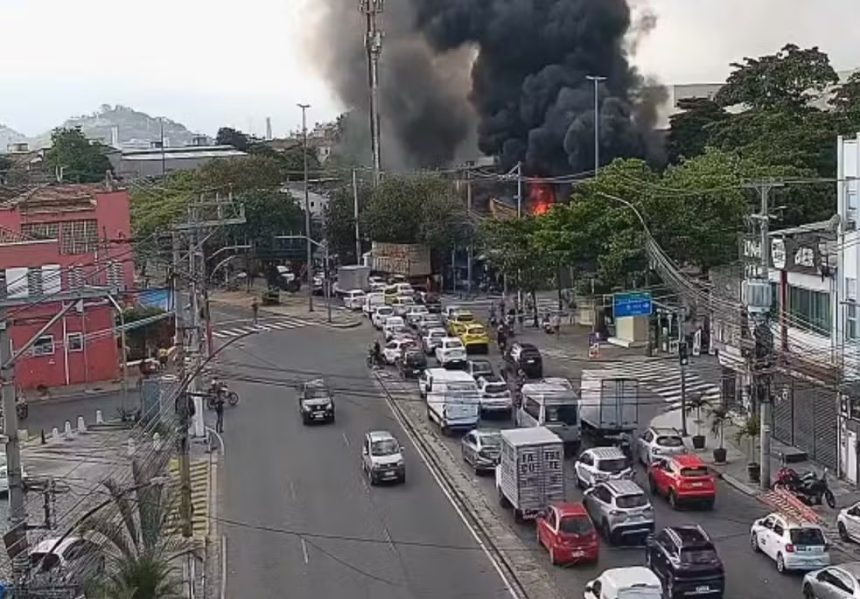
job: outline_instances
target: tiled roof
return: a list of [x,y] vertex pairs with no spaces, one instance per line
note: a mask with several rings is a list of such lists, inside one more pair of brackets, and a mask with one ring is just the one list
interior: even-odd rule
[[37,213],[45,213],[93,210],[95,206],[95,194],[107,192],[104,184],[54,184],[13,189],[0,187],[0,205],[7,207],[17,206],[22,212]]

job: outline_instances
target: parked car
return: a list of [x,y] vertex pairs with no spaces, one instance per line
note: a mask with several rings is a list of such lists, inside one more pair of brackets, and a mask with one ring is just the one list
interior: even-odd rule
[[412,378],[417,378],[427,368],[427,359],[425,354],[416,347],[413,343],[403,351],[402,357],[397,363],[401,377],[405,379]]
[[346,291],[343,297],[343,301],[344,307],[350,310],[362,310],[364,306],[366,295],[364,291],[359,289]]
[[71,535],[61,540],[59,536],[44,539],[31,548],[28,554],[32,577],[36,582],[42,579],[53,584],[66,583],[76,588],[101,575],[105,570],[106,557],[101,547],[96,543],[79,536]]
[[374,327],[378,329],[382,329],[387,319],[394,316],[394,312],[392,307],[387,305],[383,305],[379,306],[376,306],[371,316],[371,321]]
[[754,552],[762,552],[775,562],[778,573],[783,573],[793,570],[813,570],[829,566],[831,562],[828,543],[821,527],[815,523],[794,521],[786,515],[775,512],[753,522],[750,531],[750,543]]
[[653,494],[666,497],[673,509],[677,509],[682,503],[698,503],[708,510],[713,509],[716,495],[716,487],[714,478],[707,467],[697,455],[689,454],[681,454],[653,460],[648,470],[649,488]]
[[476,474],[480,472],[493,470],[499,462],[501,443],[500,432],[491,430],[474,429],[465,434],[461,440],[461,453],[463,460],[473,468]]
[[466,371],[476,379],[482,376],[493,375],[494,373],[493,367],[489,360],[483,359],[472,359],[467,362]]
[[480,376],[477,377],[477,383],[480,394],[480,407],[482,414],[497,414],[510,415],[512,408],[512,395],[505,381],[498,376],[491,374]]
[[408,325],[416,329],[424,315],[430,315],[426,307],[421,305],[411,305],[404,316]]
[[592,521],[581,503],[565,503],[553,503],[536,521],[537,544],[547,549],[552,565],[570,564],[597,561],[599,549],[598,536]]
[[538,349],[535,345],[528,343],[514,342],[504,357],[514,375],[521,370],[525,373],[526,377],[534,379],[539,379],[543,377],[542,357]]
[[406,479],[406,469],[401,445],[394,435],[387,431],[373,431],[366,434],[362,446],[362,468],[371,485],[375,485],[383,481],[393,481],[405,483]]
[[383,361],[387,364],[392,365],[402,358],[403,354],[407,349],[411,349],[415,347],[415,341],[409,338],[401,337],[390,340],[386,343],[382,350]]
[[480,324],[469,324],[464,326],[459,327],[459,337],[465,346],[468,353],[474,353],[487,354],[489,350],[489,346],[490,340],[488,335],[484,326]]
[[686,453],[687,450],[680,432],[673,428],[657,427],[648,427],[640,436],[637,440],[637,452],[639,459],[644,466],[649,466],[654,459],[664,458]]
[[860,598],[860,562],[855,561],[843,563],[807,573],[803,578],[802,591],[805,599],[855,599]]
[[427,332],[422,338],[422,348],[427,355],[434,354],[436,349],[441,343],[442,339],[447,338],[447,332],[442,328],[434,328],[427,331]]
[[394,336],[395,330],[409,330],[401,316],[392,316],[386,319],[382,328],[386,341],[391,339]]
[[616,447],[597,447],[583,451],[576,460],[574,467],[577,485],[581,488],[588,488],[599,482],[607,480],[633,479],[635,474],[629,460],[622,450]]
[[607,569],[596,579],[590,581],[585,585],[584,599],[663,599],[663,589],[659,579],[652,571],[645,567],[639,566]]
[[601,531],[605,539],[612,545],[624,539],[639,537],[643,538],[654,531],[654,510],[644,492],[635,482],[628,480],[603,481],[584,492],[584,503],[592,519]]
[[719,599],[723,597],[725,582],[724,566],[711,540],[705,531],[698,525],[666,527],[655,536],[649,537],[646,548],[646,563],[661,581],[667,599],[679,599],[691,596]]
[[452,367],[465,366],[467,356],[465,348],[460,340],[455,337],[443,337],[435,349],[435,356],[439,365],[446,368]]

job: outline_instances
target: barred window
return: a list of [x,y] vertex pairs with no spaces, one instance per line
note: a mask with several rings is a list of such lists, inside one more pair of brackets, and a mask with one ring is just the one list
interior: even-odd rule
[[96,251],[98,244],[97,222],[94,218],[85,220],[60,222],[61,254],[82,254]]
[[110,261],[108,267],[107,273],[108,277],[108,286],[115,289],[121,288],[123,283],[122,276],[122,270],[121,263],[116,261]]
[[29,268],[27,272],[27,277],[28,295],[32,297],[42,296],[44,293],[42,273],[41,268]]
[[48,222],[46,223],[23,223],[21,226],[21,232],[25,235],[37,239],[59,239],[59,222]]
[[75,291],[82,289],[84,285],[84,278],[81,266],[75,265],[69,268],[68,273],[68,283],[70,290]]

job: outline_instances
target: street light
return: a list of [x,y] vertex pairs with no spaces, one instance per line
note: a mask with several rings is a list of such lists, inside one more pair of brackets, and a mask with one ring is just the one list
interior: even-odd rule
[[306,259],[307,263],[306,270],[308,289],[308,306],[309,312],[314,312],[313,297],[312,250],[311,242],[309,190],[308,185],[309,174],[308,169],[306,112],[310,105],[300,103],[296,105],[302,110],[303,161],[304,177],[304,188],[305,222],[307,243],[306,250]]
[[[317,247],[323,249],[324,253],[325,268],[324,291],[324,295],[326,300],[327,310],[327,322],[332,323],[331,299],[329,264],[329,248],[327,243],[321,243],[314,240],[309,235],[283,235],[274,237],[275,239],[292,240],[305,238],[309,248],[312,244]],[[312,290],[312,286],[308,287]]]
[[607,77],[590,75],[585,78],[594,83],[594,139],[595,145],[594,156],[595,160],[594,173],[595,178],[597,177],[600,165],[599,148],[599,144],[600,140],[599,135],[599,83],[607,80]]

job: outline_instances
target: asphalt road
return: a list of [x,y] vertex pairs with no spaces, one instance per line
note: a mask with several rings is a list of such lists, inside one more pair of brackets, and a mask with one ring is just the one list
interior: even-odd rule
[[[753,520],[766,514],[767,510],[756,500],[719,482],[716,508],[710,512],[687,509],[674,512],[664,499],[653,498],[657,529],[671,525],[700,524],[714,541],[727,573],[726,598],[763,599],[800,596],[801,575],[778,575],[772,562],[761,554],[753,554],[749,544],[749,527]],[[549,572],[564,596],[581,598],[586,583],[608,568],[645,564],[644,547],[611,547],[601,540],[600,557],[596,564],[564,568],[551,566],[546,555],[537,548],[533,524],[515,524],[512,513],[499,507],[493,477],[489,475],[472,476],[473,480],[486,494],[488,505],[492,506],[497,515],[529,545],[535,547],[537,559]],[[545,375],[578,378],[584,362],[564,362],[545,357]],[[664,402],[657,396],[644,391],[641,396],[640,422],[647,424],[664,406]],[[568,500],[581,501],[582,495],[573,478],[572,461],[568,460],[566,471]],[[487,428],[506,428],[512,426],[509,420],[490,420],[481,424]],[[459,439],[449,437],[444,439],[451,450],[459,453]],[[494,350],[488,358],[495,366],[501,363],[500,357]],[[640,466],[637,475],[640,486],[646,480],[644,470]],[[847,557],[834,553],[834,561],[845,561]],[[371,329],[367,329],[365,344],[372,339]],[[469,470],[464,462],[463,470]]]
[[[225,413],[225,462],[219,473],[222,496],[218,510],[221,532],[227,535],[228,596],[312,598],[507,597],[504,583],[437,485],[371,383],[364,362],[367,330],[335,331],[315,326],[285,331],[272,331],[243,339],[226,350],[219,368],[263,380],[230,383],[242,396],[240,406]],[[406,446],[407,480],[406,486],[368,487],[358,465],[362,435],[373,429],[391,429]],[[336,424],[304,427],[299,417],[296,394],[290,383],[323,371],[336,391]]]

